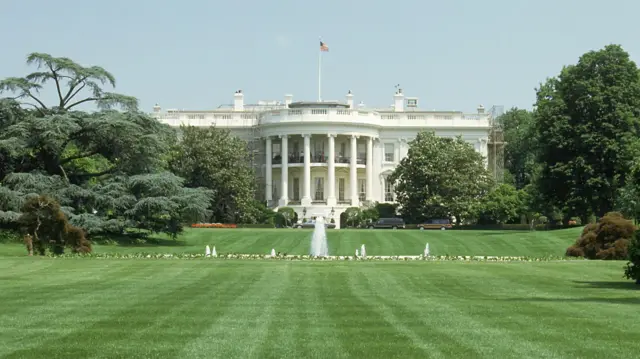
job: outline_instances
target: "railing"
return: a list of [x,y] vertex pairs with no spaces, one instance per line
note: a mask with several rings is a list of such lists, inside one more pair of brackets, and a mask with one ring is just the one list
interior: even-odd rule
[[349,123],[382,127],[489,127],[489,114],[465,114],[458,112],[402,112],[394,113],[347,109],[328,109],[308,108],[306,109],[287,109],[258,112],[184,112],[174,111],[166,113],[157,113],[151,114],[161,121],[172,126],[178,126],[184,124],[195,126],[214,126],[232,128],[238,128],[249,127],[261,124],[314,123]]
[[[323,154],[312,154],[310,157],[310,163],[328,163],[328,157]],[[288,164],[299,164],[304,163],[304,154],[297,155],[291,154],[288,157]],[[336,156],[334,162],[338,164],[350,164],[350,157],[346,156]],[[272,157],[272,165],[282,164],[282,159],[280,155],[277,154]],[[362,156],[363,157],[357,157],[356,163],[362,165],[366,164],[366,157]]]

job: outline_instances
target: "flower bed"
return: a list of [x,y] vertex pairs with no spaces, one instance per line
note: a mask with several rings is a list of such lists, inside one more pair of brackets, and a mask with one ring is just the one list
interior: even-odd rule
[[454,261],[477,262],[532,262],[555,261],[573,261],[586,260],[581,258],[563,257],[552,256],[535,258],[536,257],[510,256],[451,256],[447,255],[437,256],[398,256],[368,256],[364,257],[348,256],[335,256],[319,257],[307,255],[279,255],[273,256],[266,254],[238,254],[234,253],[224,254],[219,254],[215,257],[207,256],[204,254],[195,254],[145,253],[90,253],[88,254],[66,254],[59,256],[52,256],[55,258],[84,258],[107,259],[190,259],[213,260],[278,260],[301,261]]
[[212,223],[211,223],[199,223],[195,224],[192,224],[191,227],[194,228],[237,228],[237,225],[235,224]]

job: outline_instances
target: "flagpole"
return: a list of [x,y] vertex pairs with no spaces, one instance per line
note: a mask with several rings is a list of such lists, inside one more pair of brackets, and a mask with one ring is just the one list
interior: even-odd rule
[[[322,102],[321,89],[321,65],[322,53],[322,49],[318,48],[318,94],[318,102]],[[320,43],[321,41],[321,37],[319,37]]]

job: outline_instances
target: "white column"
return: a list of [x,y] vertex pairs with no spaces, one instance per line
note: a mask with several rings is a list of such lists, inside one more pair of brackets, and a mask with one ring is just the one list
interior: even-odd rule
[[357,182],[357,137],[353,134],[351,138],[350,171],[350,182],[351,202],[351,206],[358,207],[359,205],[358,187]]
[[272,141],[271,137],[266,137],[266,164],[265,169],[266,173],[265,176],[266,188],[265,199],[269,205],[273,198],[272,197],[273,190],[272,185]]
[[367,137],[366,160],[366,197],[365,197],[367,201],[372,202],[373,200],[373,137]]
[[281,176],[281,195],[279,203],[279,206],[286,206],[288,203],[288,157],[289,153],[288,148],[288,136],[285,135],[281,137],[282,142],[281,147],[281,156],[282,160]]
[[304,139],[304,161],[303,196],[301,200],[301,205],[305,206],[309,206],[311,203],[311,179],[310,150],[310,135],[308,134],[303,135]]
[[336,206],[337,203],[335,193],[335,135],[329,133],[328,138],[328,176],[327,180],[328,184],[328,189],[327,206]]

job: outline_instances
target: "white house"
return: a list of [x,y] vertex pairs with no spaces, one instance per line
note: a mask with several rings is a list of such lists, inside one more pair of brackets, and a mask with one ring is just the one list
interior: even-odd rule
[[394,191],[386,179],[408,151],[408,144],[421,130],[433,130],[439,136],[454,137],[460,135],[487,158],[492,116],[481,104],[474,114],[465,114],[459,111],[427,111],[418,108],[417,98],[406,97],[399,88],[394,95],[393,106],[385,109],[371,109],[362,104],[355,106],[352,92],[347,93],[345,102],[292,102],[293,95],[286,95],[284,103],[276,101],[245,104],[243,91],[235,92],[233,105],[221,106],[217,109],[206,111],[168,110],[163,113],[158,105],[154,107],[153,116],[170,125],[214,126],[229,129],[235,134],[247,140],[255,156],[255,166],[262,191],[259,195],[273,208],[284,206],[293,207],[301,219],[322,216],[335,219],[339,227],[338,217],[346,208],[374,202],[394,202]]

